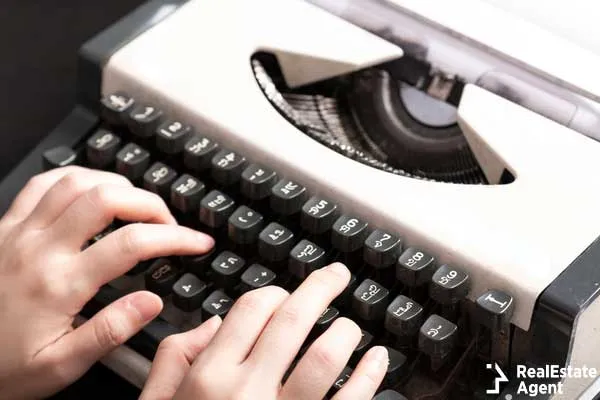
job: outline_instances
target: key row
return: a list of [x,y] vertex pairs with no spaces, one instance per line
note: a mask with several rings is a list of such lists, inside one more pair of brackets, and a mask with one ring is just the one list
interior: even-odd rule
[[[396,265],[398,279],[407,286],[416,287],[429,283],[432,279],[443,287],[432,293],[442,303],[455,303],[467,295],[469,288],[469,275],[464,271],[446,266],[445,269],[437,270],[434,257],[417,248],[409,248],[402,252],[402,240],[394,235],[379,229],[368,232],[368,223],[350,215],[339,215],[337,205],[326,199],[314,196],[304,203],[298,202],[305,199],[298,194],[307,192],[305,188],[291,181],[282,179],[271,188],[271,205],[274,210],[288,214],[297,210],[301,211],[301,227],[311,234],[323,234],[331,230],[331,242],[336,249],[343,252],[351,252],[363,249],[364,262],[375,268],[386,268]],[[263,215],[245,206],[236,207],[235,200],[222,191],[213,190],[206,194],[206,185],[194,176],[187,174],[179,176],[175,170],[159,162],[147,168],[150,157],[149,152],[134,144],[129,144],[117,154],[117,171],[130,179],[143,176],[143,187],[171,201],[171,205],[182,212],[189,213],[199,210],[199,221],[212,228],[219,228],[227,224],[231,240],[239,244],[250,244],[260,239],[259,248],[273,255],[272,262],[285,257],[293,244],[293,233],[277,223],[271,223],[263,232]],[[243,172],[250,188],[256,176],[276,176],[252,164]],[[260,191],[262,197],[266,191],[264,186]],[[306,275],[300,272],[299,277]],[[252,189],[245,192],[252,193]]]
[[[282,215],[301,213],[301,228],[312,234],[331,233],[331,242],[338,251],[351,253],[362,249],[364,261],[372,267],[382,269],[396,265],[396,278],[407,287],[418,287],[429,284],[429,296],[441,304],[456,304],[468,295],[470,284],[469,274],[462,270],[448,265],[437,266],[434,257],[419,249],[411,247],[403,251],[401,239],[393,234],[379,229],[371,230],[367,222],[350,215],[340,215],[336,204],[326,199],[315,196],[309,199],[306,188],[291,180],[279,179],[275,172],[256,164],[249,165],[245,157],[227,149],[221,149],[220,145],[210,138],[194,134],[193,129],[183,122],[165,119],[162,111],[150,104],[137,104],[133,98],[122,92],[105,97],[102,101],[105,119],[116,125],[127,125],[135,136],[146,138],[156,136],[156,146],[168,155],[183,152],[184,165],[195,171],[210,169],[214,180],[226,186],[240,181],[241,192],[251,200],[263,200],[269,197],[271,209]],[[204,184],[190,175],[183,175],[177,180],[177,172],[158,162],[147,171],[139,168],[137,175],[143,175],[145,188],[171,199],[171,204],[182,211],[195,211],[196,205],[200,202],[200,221],[211,227],[219,227],[227,223],[230,240],[244,245],[259,239],[259,251],[274,261],[285,258],[293,244],[293,233],[275,222],[261,232],[263,218],[258,212],[244,206],[236,208],[234,200],[222,192],[214,191],[202,199]],[[149,153],[133,143],[117,152],[121,139],[106,131],[98,131],[88,142],[88,156],[103,149],[109,149],[121,163],[127,164],[125,158],[149,160]],[[301,279],[315,269],[300,262],[294,270]],[[325,251],[310,243],[303,243],[315,256]],[[116,170],[126,171],[128,166],[124,165]],[[500,300],[497,305],[506,303]]]

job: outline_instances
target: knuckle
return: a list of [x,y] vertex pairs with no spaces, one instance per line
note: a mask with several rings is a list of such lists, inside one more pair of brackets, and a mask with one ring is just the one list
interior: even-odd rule
[[266,302],[265,298],[264,291],[260,290],[255,290],[246,293],[241,296],[236,302],[236,306],[247,311],[251,311],[265,307]]
[[121,228],[121,237],[117,239],[121,247],[122,253],[127,256],[135,256],[140,253],[143,247],[143,239],[144,235],[143,224],[139,223],[133,223],[135,224],[130,224],[125,227]]
[[157,207],[163,209],[168,210],[168,208],[165,202],[162,197],[161,198],[158,194],[151,192],[145,192],[151,202],[157,205]]
[[80,178],[78,173],[72,172],[74,173],[69,173],[62,178],[60,180],[58,184],[62,190],[71,193],[79,193],[83,191],[85,186],[84,181]]
[[210,392],[211,387],[218,387],[217,383],[220,379],[219,380],[219,375],[214,372],[215,368],[210,368],[206,367],[195,371],[192,381],[193,386],[195,393]]
[[277,313],[277,318],[282,324],[292,326],[298,325],[302,318],[302,313],[300,309],[296,306],[292,305],[286,305],[280,309]]
[[113,217],[113,198],[112,194],[111,189],[108,185],[98,185],[88,191],[86,195],[87,199],[91,204],[94,210],[101,215],[102,219],[109,223]]
[[110,177],[111,175],[114,179],[116,184],[123,185],[123,186],[132,187],[133,185],[129,179],[122,175],[110,172]]
[[307,354],[311,367],[316,370],[325,371],[330,371],[339,369],[341,363],[336,354],[332,351],[330,347],[325,345],[315,341],[315,343],[309,350]]
[[105,184],[101,184],[92,188],[88,193],[88,198],[92,201],[94,206],[100,207],[104,207],[111,204],[112,198],[112,194],[110,186]]
[[26,187],[30,187],[34,188],[46,186],[46,182],[50,181],[49,180],[49,177],[45,174],[40,174],[30,178],[26,184]]
[[174,351],[177,351],[183,347],[183,340],[181,336],[183,334],[174,334],[176,335],[171,335],[166,338],[162,340],[157,350],[157,353],[164,354],[168,354]]
[[75,377],[69,366],[55,354],[46,358],[45,362],[43,362],[41,367],[45,373],[56,386],[61,387],[65,387],[72,383]]
[[236,302],[236,306],[241,308],[249,312],[270,308],[272,308],[289,296],[289,293],[283,289],[277,286],[269,286],[250,291],[242,295]]
[[67,277],[59,278],[53,273],[51,277],[44,273],[40,274],[37,274],[36,284],[34,286],[34,292],[38,294],[39,297],[55,301],[58,301],[69,297],[69,292],[67,282]]
[[97,342],[101,348],[105,349],[117,347],[127,339],[124,329],[107,314],[102,314],[97,322],[94,326],[95,330],[95,334]]

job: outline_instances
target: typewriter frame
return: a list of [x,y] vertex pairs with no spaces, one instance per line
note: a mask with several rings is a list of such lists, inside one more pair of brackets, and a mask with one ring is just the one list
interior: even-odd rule
[[[99,122],[99,100],[102,94],[104,69],[113,54],[166,18],[187,2],[172,0],[154,0],[146,4],[86,44],[81,50],[78,81],[78,103],[67,118],[22,161],[0,184],[2,196],[1,210],[6,211],[12,199],[29,178],[42,170],[41,160],[43,151],[59,145],[76,146],[93,131]],[[600,239],[597,238],[556,277],[537,298],[527,337],[527,360],[534,364],[555,364],[564,365],[576,353],[581,351],[582,343],[576,343],[576,331],[591,330],[588,325],[597,326],[592,316],[600,315],[600,303],[597,299],[600,292],[600,270],[597,266],[600,255]],[[167,324],[157,320],[151,323],[130,342],[131,347],[149,359],[153,357],[154,348],[152,344],[175,332]],[[116,294],[108,288],[102,288],[96,299],[104,298],[103,303],[116,298]],[[93,301],[86,308],[85,315],[89,316],[98,310],[100,303]],[[582,388],[573,388],[574,392],[580,393]],[[485,145],[474,140],[472,145]],[[577,336],[577,341],[589,339]]]

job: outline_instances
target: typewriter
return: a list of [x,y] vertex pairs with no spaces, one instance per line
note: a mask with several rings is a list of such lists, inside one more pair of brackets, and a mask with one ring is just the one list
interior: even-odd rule
[[[291,290],[313,271],[333,261],[345,262],[354,274],[350,286],[323,314],[314,329],[323,331],[338,316],[349,316],[361,326],[364,335],[355,357],[377,343],[387,346],[394,356],[378,399],[453,399],[592,398],[600,389],[593,370],[600,367],[600,241],[600,180],[600,143],[594,139],[594,120],[584,111],[600,98],[599,59],[505,15],[495,14],[481,25],[484,3],[457,2],[474,8],[472,14],[457,11],[455,2],[398,0],[369,2],[280,0],[151,0],[83,46],[80,56],[77,104],[64,121],[1,183],[3,211],[28,178],[44,169],[74,164],[121,173],[137,185],[161,195],[181,223],[212,234],[218,243],[214,251],[204,256],[148,260],[103,288],[83,312],[86,318],[125,293],[145,287],[165,298],[163,314],[104,362],[133,383],[142,384],[159,342],[170,334],[187,330],[213,315],[224,315],[238,296],[255,288],[275,283]],[[551,89],[527,97],[508,77],[534,77]],[[496,76],[477,81],[472,78],[492,56],[505,63]],[[468,66],[462,75],[448,72],[459,61]],[[538,106],[536,102],[549,92],[553,100]],[[391,14],[396,23],[382,23]],[[372,24],[360,22],[370,14]],[[502,29],[507,35],[488,35]],[[557,59],[570,56],[569,64]]]

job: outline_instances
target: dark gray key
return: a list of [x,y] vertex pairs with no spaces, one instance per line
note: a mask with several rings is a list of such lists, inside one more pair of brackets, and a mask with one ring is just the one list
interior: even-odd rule
[[411,247],[404,251],[398,260],[396,270],[397,279],[409,287],[416,287],[429,283],[432,276],[435,271],[435,258],[424,251],[417,248]]
[[335,248],[343,252],[352,252],[361,248],[368,234],[368,223],[356,217],[349,215],[343,215],[337,219],[332,228],[332,243]]
[[135,103],[134,99],[125,93],[123,92],[117,92],[106,96],[101,99],[102,111],[101,110],[102,118],[109,123],[115,125],[120,125],[125,123],[127,114],[132,110]]
[[307,201],[302,208],[301,219],[301,225],[303,229],[313,234],[321,234],[329,231],[332,227],[338,216],[338,206],[329,200],[316,196]]
[[377,229],[370,234],[365,241],[364,246],[364,251],[363,256],[366,263],[373,267],[378,269],[390,267],[395,264],[402,250],[402,244],[400,238],[385,231]]
[[266,260],[272,262],[281,261],[287,258],[294,244],[294,235],[292,231],[277,223],[273,222],[263,229],[259,236],[258,248],[260,256]]
[[219,288],[231,289],[237,285],[246,263],[244,259],[236,254],[229,251],[224,251],[215,258],[211,264],[212,272],[212,279]]
[[43,166],[46,171],[57,168],[65,167],[70,165],[74,165],[77,161],[77,154],[70,148],[66,146],[60,146],[55,148],[48,150],[43,153]]
[[432,278],[429,292],[431,297],[438,303],[446,305],[456,304],[467,296],[470,288],[470,282],[469,275],[463,270],[447,265],[442,265],[435,273]]
[[180,258],[181,262],[186,270],[198,276],[203,278],[207,276],[210,269],[211,263],[217,252],[216,247],[213,247],[210,251],[204,254],[199,255],[195,255],[181,256]]
[[128,115],[127,124],[134,135],[144,138],[148,138],[154,136],[159,125],[163,114],[156,106],[149,104],[139,104],[134,106],[132,110]]
[[277,275],[271,270],[259,264],[253,264],[241,275],[241,282],[240,291],[243,293],[252,290],[271,285],[276,281]]
[[156,135],[156,144],[158,149],[163,152],[170,155],[182,152],[187,141],[192,131],[191,127],[179,121],[167,121],[158,127]]
[[514,310],[514,300],[512,296],[504,292],[497,290],[490,290],[480,296],[477,300],[477,304],[476,321],[492,330],[492,332],[498,332],[509,324]]
[[454,345],[457,335],[457,326],[453,323],[445,319],[438,315],[432,314],[425,322],[420,329],[419,336],[419,347],[422,352],[433,357],[443,358],[450,353]]
[[145,189],[159,195],[164,199],[168,199],[170,196],[170,190],[173,183],[177,177],[177,172],[163,163],[157,162],[152,165],[144,175],[143,180],[143,185]]
[[199,212],[200,221],[211,228],[218,228],[225,225],[228,221],[228,219],[235,209],[235,204],[234,200],[225,194],[217,190],[213,190],[206,195],[200,202],[200,214]]
[[186,273],[172,286],[173,296],[173,303],[175,306],[183,311],[190,312],[200,308],[204,300],[205,300],[209,293],[210,286],[206,283],[190,273]]
[[235,152],[226,149],[222,149],[215,155],[211,161],[212,176],[219,184],[227,186],[238,182],[246,165],[246,159],[241,155]]
[[230,310],[234,303],[233,299],[228,296],[224,292],[220,290],[216,290],[203,302],[202,307],[202,314],[204,321],[216,315],[218,315],[223,318]]
[[209,168],[210,168],[212,158],[213,158],[219,148],[219,144],[207,137],[198,135],[194,135],[185,143],[184,148],[183,157],[185,166],[197,172],[200,172]]
[[171,293],[173,286],[180,276],[180,270],[169,260],[165,258],[162,258],[155,261],[144,275],[146,289],[158,295],[163,297]]
[[86,156],[88,165],[94,168],[103,169],[111,166],[115,163],[116,156],[121,146],[121,138],[109,131],[104,129],[99,129],[96,133],[89,138],[86,144]]
[[241,206],[229,217],[228,226],[228,236],[231,241],[238,244],[250,244],[256,242],[256,241],[263,226],[263,216],[254,210],[246,206]]
[[324,250],[315,244],[305,239],[297,244],[291,251],[288,267],[289,272],[297,278],[304,279],[314,271],[325,266],[326,262],[326,254]]
[[357,287],[353,294],[353,309],[360,318],[367,321],[382,320],[385,315],[386,309],[389,303],[389,290],[382,285],[370,279],[366,279]]
[[241,178],[241,191],[243,195],[253,200],[262,200],[270,196],[272,187],[273,187],[277,180],[277,174],[273,171],[256,164],[250,164],[243,172]]
[[175,208],[184,213],[196,212],[199,208],[200,200],[204,197],[206,188],[204,183],[192,176],[187,174],[184,174],[173,183],[170,190],[171,205]]
[[139,181],[143,176],[148,168],[150,163],[150,153],[136,144],[132,143],[129,143],[117,153],[116,160],[116,172],[135,182]]
[[271,193],[270,205],[273,210],[281,215],[288,216],[298,213],[306,200],[306,188],[296,182],[286,179],[282,179],[273,186]]
[[400,294],[388,307],[386,311],[385,322],[385,327],[387,331],[397,336],[411,336],[416,334],[422,324],[424,317],[423,307],[413,300]]

